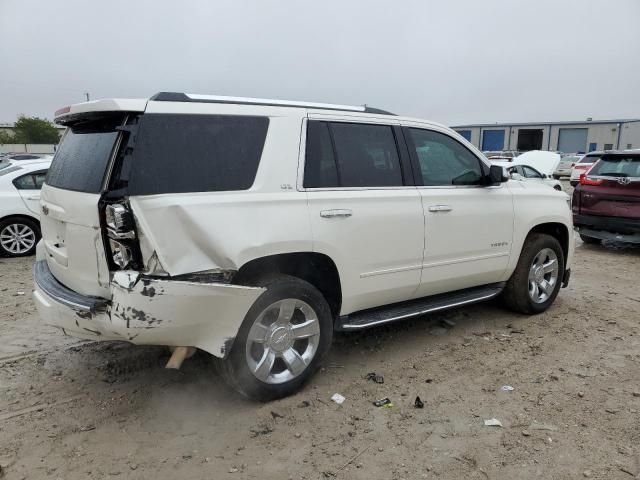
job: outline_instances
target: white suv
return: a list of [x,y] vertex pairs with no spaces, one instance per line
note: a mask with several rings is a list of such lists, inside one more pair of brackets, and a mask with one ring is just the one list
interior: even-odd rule
[[42,319],[69,334],[96,340],[118,340],[175,347],[170,363],[176,367],[195,347],[213,355],[225,379],[246,396],[266,400],[294,392],[314,372],[329,349],[334,330],[357,330],[502,295],[508,307],[531,315],[546,310],[569,279],[573,251],[571,214],[567,195],[542,185],[505,180],[502,167],[489,165],[482,154],[455,132],[441,125],[367,108],[160,92],[149,100],[99,100],[64,108],[56,113],[56,122],[69,127],[56,154],[41,194],[43,240],[38,244],[34,296]]

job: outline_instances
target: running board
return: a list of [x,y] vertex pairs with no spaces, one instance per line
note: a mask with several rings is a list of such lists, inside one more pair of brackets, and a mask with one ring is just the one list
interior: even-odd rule
[[342,331],[358,330],[438,311],[490,299],[501,293],[507,282],[496,283],[432,296],[360,311],[347,315],[339,317],[336,321],[335,329]]

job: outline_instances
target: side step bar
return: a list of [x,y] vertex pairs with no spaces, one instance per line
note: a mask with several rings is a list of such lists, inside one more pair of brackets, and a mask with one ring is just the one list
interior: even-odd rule
[[358,330],[438,311],[490,299],[501,293],[507,282],[500,282],[492,284],[436,295],[380,307],[364,310],[340,317],[336,321],[335,330],[348,331]]

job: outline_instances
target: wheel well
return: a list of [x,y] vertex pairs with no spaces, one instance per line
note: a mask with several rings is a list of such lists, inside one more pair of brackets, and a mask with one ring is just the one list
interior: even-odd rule
[[281,273],[297,277],[314,285],[323,295],[327,301],[331,310],[334,315],[339,315],[342,297],[340,279],[336,265],[331,258],[323,254],[311,252],[299,252],[293,253],[273,255],[252,260],[243,265],[233,279],[233,283],[244,284],[250,284],[252,280],[267,273]]
[[9,215],[2,218],[0,218],[0,222],[4,222],[5,220],[14,219],[26,219],[36,223],[38,227],[39,230],[40,228],[40,223],[38,219],[30,216],[28,215],[16,214],[12,214],[14,215]]
[[531,229],[529,236],[533,233],[542,233],[547,234],[556,238],[560,243],[563,250],[565,261],[565,266],[567,258],[569,245],[569,232],[567,228],[564,224],[553,222],[555,223],[546,223],[538,225]]

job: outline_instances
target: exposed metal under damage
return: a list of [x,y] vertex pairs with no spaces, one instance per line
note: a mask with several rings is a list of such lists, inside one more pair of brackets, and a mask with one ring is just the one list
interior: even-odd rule
[[54,279],[44,260],[37,262],[35,267],[36,287],[34,295],[39,312],[48,323],[76,336],[105,340],[123,340],[138,344],[149,344],[199,348],[221,358],[226,357],[248,310],[264,289],[226,284],[151,278],[134,271],[120,271],[115,273],[110,284],[111,301],[76,295],[70,304],[68,300],[71,291]]

